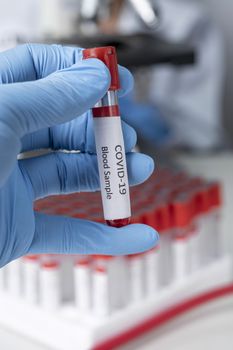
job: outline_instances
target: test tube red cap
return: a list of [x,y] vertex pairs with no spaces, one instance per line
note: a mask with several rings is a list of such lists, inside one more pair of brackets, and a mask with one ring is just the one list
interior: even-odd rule
[[107,46],[105,47],[98,47],[86,49],[83,52],[83,59],[96,58],[101,60],[108,68],[110,72],[111,78],[111,83],[109,89],[110,90],[119,90],[120,88],[120,82],[119,78],[118,67],[116,51],[115,47],[111,46]]
[[92,255],[92,258],[95,260],[110,260],[114,258],[114,256],[110,255]]
[[41,263],[41,267],[44,269],[57,269],[59,267],[60,263],[57,261],[51,260],[49,261],[45,261]]
[[209,184],[209,188],[208,191],[209,195],[209,199],[211,207],[220,207],[222,203],[221,187],[220,183],[216,182],[213,182]]
[[210,204],[208,192],[208,186],[206,185],[204,185],[197,189],[195,196],[195,208],[196,214],[204,214],[208,212],[211,206]]
[[81,266],[85,267],[90,266],[91,262],[91,260],[89,256],[79,256],[75,261],[75,266]]
[[184,228],[190,225],[192,221],[193,217],[193,201],[191,197],[187,196],[183,197],[182,195],[180,198],[178,198],[171,203],[170,208],[171,215],[173,227],[178,228]]
[[23,256],[23,259],[27,261],[35,261],[35,262],[39,260],[40,259],[40,255],[25,255],[27,256]]
[[139,258],[146,254],[148,252],[140,252],[142,253],[138,253],[130,254],[126,256],[127,258],[127,259],[131,260],[132,259]]
[[168,231],[171,227],[169,207],[167,204],[168,203],[161,203],[155,210],[155,227],[158,231],[159,233],[163,234],[163,233]]

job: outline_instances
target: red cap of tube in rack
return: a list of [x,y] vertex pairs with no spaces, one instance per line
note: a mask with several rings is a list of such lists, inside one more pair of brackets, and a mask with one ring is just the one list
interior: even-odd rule
[[[171,168],[169,177],[165,180],[163,171],[153,174],[148,181],[138,186],[132,188],[131,195],[133,214],[132,223],[141,223],[150,225],[157,230],[162,235],[166,234],[172,229],[189,227],[200,215],[204,215],[211,210],[218,209],[221,205],[221,185],[217,182],[209,182],[204,180],[196,179],[188,176],[179,183],[174,183],[172,175],[173,171]],[[63,196],[53,196],[40,200],[35,203],[35,209],[46,213],[64,215],[77,218],[82,218],[98,222],[105,222],[102,213],[100,193],[75,193]]]

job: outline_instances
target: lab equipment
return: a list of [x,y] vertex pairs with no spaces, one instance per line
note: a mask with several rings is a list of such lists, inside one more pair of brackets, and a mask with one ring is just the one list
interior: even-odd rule
[[138,15],[141,19],[146,27],[151,30],[153,29],[157,29],[159,25],[160,20],[159,19],[158,8],[151,1],[147,0],[138,0],[140,1],[134,0],[130,0],[130,2],[137,13]]
[[116,51],[114,47],[109,46],[99,48],[85,49],[83,53],[84,59],[91,58],[97,58],[104,62],[109,69],[111,78],[111,82],[107,93],[93,108],[94,125],[97,156],[100,181],[102,200],[105,219],[108,225],[116,227],[121,227],[129,224],[131,215],[130,199],[124,140],[123,138],[117,92],[120,88],[120,84],[118,71]]
[[[90,256],[81,255],[69,256],[60,255],[50,256],[38,256],[40,277],[45,271],[44,263],[58,262],[61,283],[54,289],[55,270],[49,270],[52,274],[47,281],[46,285],[40,281],[38,288],[39,295],[46,292],[48,296],[46,306],[40,297],[35,305],[25,299],[25,279],[21,278],[22,292],[20,299],[10,294],[7,286],[0,290],[0,323],[7,324],[12,329],[28,334],[31,338],[43,340],[44,344],[60,350],[72,339],[71,350],[75,349],[79,343],[80,349],[113,349],[143,332],[203,303],[232,292],[232,260],[224,250],[219,254],[213,255],[213,243],[215,231],[209,236],[209,222],[215,221],[214,213],[221,210],[221,186],[217,181],[210,182],[201,178],[194,178],[182,171],[165,168],[161,168],[144,184],[132,188],[131,194],[133,215],[131,221],[150,224],[157,228],[162,228],[162,238],[159,246],[140,254],[118,257],[98,255]],[[69,195],[53,196],[35,202],[35,210],[50,213],[55,212],[76,218],[80,216],[87,219],[94,218],[104,223],[99,202],[101,193],[74,193]],[[206,248],[206,260],[202,256],[202,247],[203,237],[207,237],[210,248]],[[197,263],[194,270],[189,263],[194,250]],[[218,229],[218,236],[221,242],[224,234]],[[160,278],[163,273],[167,276],[166,283]],[[64,283],[71,293],[64,292]],[[53,304],[52,296],[60,302]],[[23,322],[17,323],[15,314]],[[193,245],[193,234],[197,244]],[[7,268],[5,272],[6,281],[8,276]],[[36,257],[25,258],[33,261]],[[200,214],[202,209],[209,208]]]
[[[32,201],[50,194],[89,191],[96,191],[99,187],[99,182],[92,120],[89,109],[95,105],[107,91],[110,82],[109,71],[101,61],[96,59],[82,60],[82,49],[54,45],[34,45],[24,45],[0,54],[0,92],[1,96],[0,111],[0,158],[1,162],[0,183],[0,224],[1,238],[0,267],[25,254],[59,253],[120,254],[131,253],[145,250],[154,246],[158,238],[157,233],[148,226],[144,226],[145,232],[141,235],[142,226],[138,225],[126,227],[116,235],[114,228],[80,219],[34,213]],[[134,185],[143,181],[153,172],[153,160],[145,155],[130,153],[136,142],[135,130],[123,123],[123,131],[126,142],[127,161],[130,166],[130,183]],[[133,78],[126,68],[119,67],[121,85],[120,96],[132,88]],[[39,157],[16,160],[19,153],[38,149],[53,150],[50,154]],[[92,234],[91,242],[89,236],[90,230]]]
[[[146,101],[155,105],[164,117],[169,128],[172,131],[168,140],[167,146],[183,146],[198,150],[221,146],[225,143],[222,122],[222,98],[225,73],[225,54],[224,43],[220,29],[199,1],[171,0],[151,0],[151,4],[158,8],[159,18],[159,27],[153,33],[158,39],[167,42],[172,45],[179,45],[183,43],[189,43],[195,53],[196,60],[194,65],[176,67],[172,65],[150,66],[148,71],[149,79],[145,79],[139,88],[140,92],[147,86],[149,93]],[[148,32],[141,20],[132,9],[128,1],[124,1],[115,29],[117,35],[135,35]],[[131,61],[137,65],[140,57],[150,60],[156,43],[152,45],[150,56],[147,47],[141,50],[141,55],[132,55]],[[122,52],[127,51],[119,39],[122,48]],[[138,4],[143,1],[130,1]],[[160,58],[166,56],[166,50],[162,50],[165,55]],[[146,76],[142,70],[141,77]],[[174,53],[177,51],[174,46]],[[145,50],[148,55],[144,55]]]
[[78,0],[51,0],[49,1],[45,0],[40,1],[39,16],[39,26],[38,24],[40,35],[42,40],[50,38],[54,39],[68,36],[72,36],[76,31],[76,25],[78,20],[78,16],[80,5]]
[[[114,14],[114,19],[111,20],[114,21],[115,17],[122,5],[123,1],[109,1],[89,0],[91,1],[80,0],[80,13],[79,17],[80,23],[80,30],[84,33],[92,34],[98,32],[98,25],[102,20],[106,20],[113,11]],[[137,15],[141,20],[144,25],[147,29],[154,29],[158,27],[159,22],[159,18],[158,11],[157,7],[151,4],[151,1],[147,0],[141,0],[137,1],[133,0],[129,0],[131,6],[131,10],[136,12]]]

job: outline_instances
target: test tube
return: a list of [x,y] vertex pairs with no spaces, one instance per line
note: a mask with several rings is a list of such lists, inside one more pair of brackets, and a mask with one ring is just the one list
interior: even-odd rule
[[133,303],[140,302],[143,298],[145,293],[144,274],[144,254],[138,253],[140,254],[133,254],[128,256],[128,291],[129,303]]
[[50,311],[56,310],[60,306],[61,302],[60,281],[60,263],[58,260],[51,257],[44,257],[40,267],[40,280],[39,278],[40,286],[40,303],[42,307]]
[[155,219],[155,227],[160,234],[160,248],[158,252],[159,258],[159,283],[162,287],[166,287],[170,284],[172,280],[173,270],[173,266],[172,243],[172,231],[170,223],[170,219],[169,206],[163,199],[155,209],[154,215]]
[[191,271],[190,243],[190,232],[192,232],[192,205],[193,203],[189,196],[182,194],[177,197],[171,205],[171,209],[172,221],[174,228],[172,247],[174,268],[174,282],[179,282],[184,280]]
[[75,300],[75,304],[77,308],[80,312],[88,313],[89,310],[90,312],[91,306],[91,273],[92,275],[91,266],[91,259],[87,256],[80,256],[75,259],[74,264],[74,278]]
[[0,269],[0,292],[4,292],[6,289],[6,285],[7,269],[7,265],[1,268]]
[[190,272],[192,273],[198,270],[199,266],[200,266],[199,251],[199,245],[200,247],[199,240],[199,231],[196,224],[195,223],[195,216],[193,213],[193,222],[190,230],[189,237],[189,243],[188,241],[189,246],[188,251],[189,249]]
[[116,227],[121,227],[129,224],[131,215],[130,199],[125,150],[118,101],[117,91],[120,87],[116,51],[113,46],[85,49],[83,52],[83,59],[96,58],[101,60],[109,69],[111,76],[111,83],[109,89],[103,98],[93,107],[94,127],[96,147],[102,200],[103,205],[104,217],[108,225]]
[[29,256],[24,256],[22,260],[23,264],[22,263],[23,273],[23,293],[25,300],[31,304],[34,304],[38,302],[39,298],[39,268],[40,256],[38,255],[27,255]]
[[146,292],[147,296],[152,296],[156,294],[156,293],[159,289],[159,276],[158,272],[159,252],[159,248],[158,246],[148,251],[144,254],[145,264],[145,277],[146,281],[145,282],[146,288]]
[[111,267],[110,265],[111,271],[110,281],[111,283],[111,302],[113,310],[120,309],[126,306],[128,302],[127,289],[127,283],[128,279],[127,272],[127,258],[124,256],[118,256],[111,260]]
[[93,304],[93,311],[96,316],[104,317],[109,316],[112,310],[111,295],[110,291],[111,287],[111,279],[109,267],[109,264],[112,258],[113,257],[107,256],[93,256],[94,260],[93,275],[93,283],[92,287],[93,297],[92,296]]
[[18,297],[21,295],[22,289],[22,279],[21,260],[19,259],[17,259],[10,262],[7,267],[7,286],[8,292],[12,295],[16,297]]
[[210,233],[211,227],[211,219],[209,213],[210,208],[210,204],[208,196],[208,187],[204,184],[197,188],[195,196],[195,210],[197,215],[196,218],[196,224],[198,228],[199,232],[199,256],[200,266],[204,266],[210,262],[211,251],[211,247],[209,245],[209,239],[211,232]]
[[220,224],[221,213],[222,199],[221,188],[220,183],[216,182],[212,182],[208,184],[208,194],[210,206],[210,221],[211,225],[210,232],[209,243],[211,246],[211,258],[214,259],[221,257],[223,253],[223,242]]

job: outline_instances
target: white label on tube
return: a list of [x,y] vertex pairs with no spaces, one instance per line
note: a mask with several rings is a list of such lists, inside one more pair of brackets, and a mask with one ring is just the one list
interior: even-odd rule
[[96,117],[94,119],[95,137],[97,152],[101,191],[104,214],[105,219],[108,220],[127,218],[131,216],[130,201],[128,180],[125,151],[120,117]]

